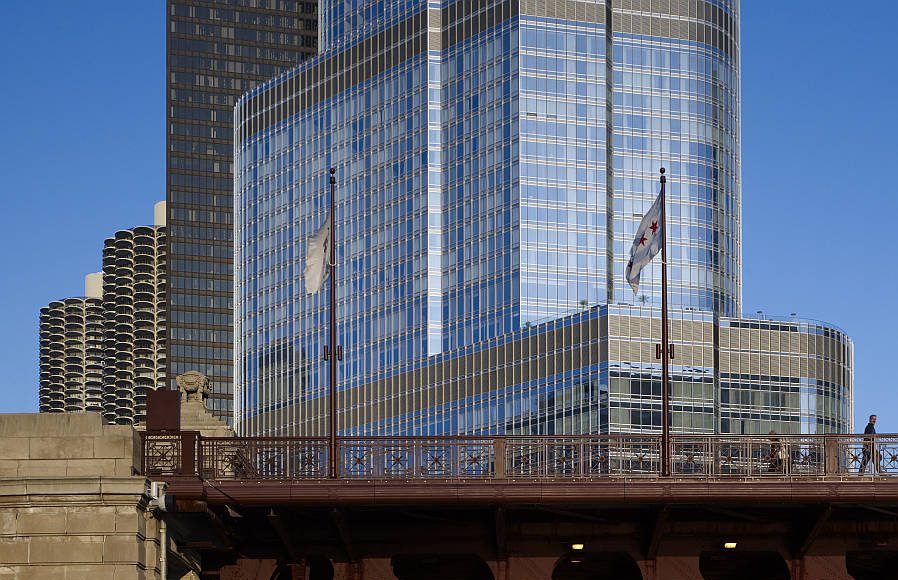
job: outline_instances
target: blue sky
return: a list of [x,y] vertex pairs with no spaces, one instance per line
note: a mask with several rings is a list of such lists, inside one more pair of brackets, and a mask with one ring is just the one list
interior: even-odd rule
[[[896,356],[898,321],[894,301],[898,276],[893,250],[898,209],[898,110],[893,22],[898,18],[898,3],[886,0],[865,4],[866,19],[842,17],[844,4],[835,0],[775,2],[743,1],[743,300],[745,313],[797,314],[837,324],[854,338],[856,359],[856,422],[861,429],[867,413],[878,412],[880,431],[898,432],[896,374],[890,363]],[[165,80],[164,2],[10,2],[0,20],[0,53],[5,55],[5,80],[0,96],[4,127],[0,144],[0,248],[2,323],[0,327],[0,412],[25,412],[37,410],[38,309],[51,300],[83,293],[83,274],[98,270],[102,239],[119,229],[152,222],[152,203],[164,198]]]

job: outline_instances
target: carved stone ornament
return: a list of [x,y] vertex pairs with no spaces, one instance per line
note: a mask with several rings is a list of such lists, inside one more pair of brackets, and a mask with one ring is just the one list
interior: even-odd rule
[[176,382],[182,394],[182,398],[187,402],[197,401],[203,403],[208,396],[210,389],[210,380],[202,373],[195,371],[189,371],[176,377]]

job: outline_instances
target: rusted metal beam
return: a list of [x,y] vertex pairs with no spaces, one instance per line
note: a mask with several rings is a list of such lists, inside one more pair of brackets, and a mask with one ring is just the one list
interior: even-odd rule
[[715,506],[701,506],[707,511],[715,514],[722,515],[729,518],[751,522],[760,522],[764,521],[764,518],[742,511]]
[[303,562],[303,556],[299,550],[292,536],[280,515],[275,508],[271,508],[266,517],[273,530],[282,542],[285,552],[290,559],[291,563],[295,564]]
[[205,500],[211,505],[238,504],[244,506],[275,504],[312,507],[366,505],[414,506],[429,505],[453,506],[512,505],[566,506],[588,504],[596,508],[621,506],[694,504],[728,506],[784,504],[861,503],[882,508],[898,508],[898,480],[826,481],[800,481],[780,479],[759,481],[735,480],[710,480],[703,482],[660,482],[652,479],[623,481],[615,479],[577,482],[486,482],[482,481],[450,482],[438,481],[394,483],[351,481],[278,482],[272,481],[217,481],[214,487],[195,480],[183,482],[176,479],[170,482],[169,492],[178,500]]
[[862,504],[858,504],[858,508],[878,513],[889,516],[893,518],[898,518],[898,512],[891,510],[885,509],[871,505]]
[[797,548],[794,554],[795,559],[800,559],[804,557],[822,531],[829,520],[833,510],[832,505],[825,505],[819,512],[813,524],[801,538]]
[[651,532],[649,536],[645,552],[647,560],[655,560],[667,523],[669,515],[669,508],[665,505],[657,512]]
[[346,519],[346,515],[344,511],[338,508],[336,508],[330,511],[331,516],[331,520],[336,530],[341,545],[345,553],[347,560],[351,562],[356,560],[353,548],[352,537]]
[[608,523],[612,521],[607,518],[605,518],[595,515],[592,511],[586,512],[580,512],[576,511],[537,505],[535,508],[545,512],[574,519],[600,523]]
[[504,560],[506,557],[507,531],[506,508],[502,506],[498,506],[495,510],[494,515],[494,521],[496,556],[496,560]]

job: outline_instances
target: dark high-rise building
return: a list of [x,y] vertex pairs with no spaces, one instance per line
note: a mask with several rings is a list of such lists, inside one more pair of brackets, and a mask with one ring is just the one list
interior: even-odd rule
[[233,321],[232,317],[233,251],[232,199],[233,109],[237,97],[258,84],[291,68],[317,51],[317,0],[167,0],[167,192],[169,235],[170,287],[167,304],[169,327],[168,378],[190,370],[198,370],[208,375],[213,383],[211,406],[218,416],[231,415]]

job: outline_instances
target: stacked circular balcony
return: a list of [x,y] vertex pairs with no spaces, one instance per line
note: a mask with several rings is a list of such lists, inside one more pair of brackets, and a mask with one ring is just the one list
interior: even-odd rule
[[41,412],[101,411],[103,400],[103,303],[99,298],[83,297],[55,301],[42,308],[40,314],[40,378],[39,403]]
[[165,226],[158,225],[122,230],[105,240],[102,253],[102,274],[90,274],[85,279],[86,298],[71,298],[52,302],[40,311],[40,363],[39,396],[41,412],[93,411],[102,413],[106,423],[139,424],[145,421],[147,391],[166,386],[166,324],[165,307],[167,279],[166,275]]
[[165,358],[164,351],[165,329],[165,235],[164,228],[147,226],[121,231],[105,241],[103,253],[103,299],[106,316],[104,343],[105,351],[104,371],[106,388],[104,400],[104,415],[107,421],[122,424],[138,424],[145,420],[147,392],[165,385]]

